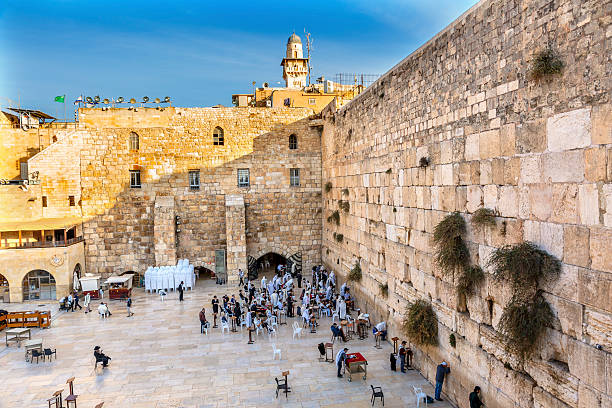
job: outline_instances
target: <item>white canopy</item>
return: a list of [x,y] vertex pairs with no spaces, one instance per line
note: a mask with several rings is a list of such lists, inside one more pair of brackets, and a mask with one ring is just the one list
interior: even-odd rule
[[106,281],[107,284],[116,284],[118,283],[123,284],[129,281],[133,278],[134,274],[124,274],[126,275],[118,276],[113,276],[109,277]]

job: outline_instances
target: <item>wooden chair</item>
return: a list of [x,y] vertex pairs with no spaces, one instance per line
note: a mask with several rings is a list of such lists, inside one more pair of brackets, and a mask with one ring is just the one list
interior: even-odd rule
[[73,391],[73,383],[76,377],[72,377],[68,379],[66,383],[69,384],[69,394],[66,398],[65,400],[67,404],[65,407],[70,408],[70,403],[72,403],[74,408],[78,407],[77,406],[77,399],[78,395],[75,395]]
[[42,357],[44,362],[45,355],[38,350],[37,349],[34,349],[30,350],[30,354],[31,352],[30,362],[33,363],[33,359],[36,358],[37,361],[36,361],[38,365],[39,359],[40,358]]
[[380,398],[382,402],[383,407],[384,405],[384,395],[381,387],[375,387],[372,385],[371,384],[372,393],[371,402],[373,407],[376,398]]
[[276,398],[278,398],[278,396],[279,390],[284,391],[286,395],[287,400],[288,398],[288,393],[292,391],[288,385],[287,378],[289,371],[286,371],[281,374],[284,376],[284,379],[279,379],[275,377],[275,380],[277,385],[276,394]]
[[63,406],[63,402],[62,395],[63,389],[55,392],[54,393],[51,398],[48,399],[48,407],[51,408],[62,408]]
[[48,356],[50,361],[51,361],[53,355],[55,355],[56,360],[57,358],[57,356],[56,349],[45,348],[43,351],[45,358]]

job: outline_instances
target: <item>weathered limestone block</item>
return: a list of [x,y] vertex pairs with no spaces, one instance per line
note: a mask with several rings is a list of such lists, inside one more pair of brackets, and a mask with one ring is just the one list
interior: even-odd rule
[[533,394],[534,404],[534,408],[570,408],[570,406],[563,402],[546,391],[540,387],[534,387]]
[[590,254],[592,262],[592,268],[601,271],[612,272],[612,256],[609,255],[612,253],[612,229],[601,227],[592,227],[590,230]]
[[563,151],[591,146],[591,108],[584,108],[558,114],[548,118],[547,123],[547,139],[549,151]]
[[610,314],[606,314],[591,308],[586,307],[585,310],[585,332],[590,338],[592,343],[600,344],[607,349],[612,348],[612,317]]
[[540,155],[531,155],[531,156],[520,157],[520,182],[524,184],[532,184],[541,182],[540,159]]
[[563,261],[566,263],[584,267],[588,267],[590,261],[589,242],[589,237],[590,233],[588,228],[572,225],[566,225],[564,228],[564,252]]
[[606,104],[593,107],[591,119],[592,119],[592,144],[612,144],[612,105],[608,103]]
[[543,362],[544,361],[529,360],[525,365],[525,371],[535,380],[539,387],[545,390],[556,398],[571,406],[576,406],[578,401],[578,389],[579,381],[577,377],[564,370],[561,365]]
[[606,354],[603,350],[598,350],[578,340],[569,339],[569,345],[568,362],[570,373],[579,378],[583,382],[601,392],[606,392],[606,379],[604,374],[606,371]]
[[581,150],[570,151],[543,153],[541,157],[541,168],[543,181],[548,182],[582,182],[584,179],[584,170],[585,166],[584,159],[584,152]]
[[517,125],[516,130],[516,152],[520,154],[533,153],[538,153],[543,152],[546,148],[546,123],[544,119],[538,119],[533,121],[529,121],[525,123]]
[[578,269],[577,289],[578,301],[583,304],[595,307],[595,308],[605,310],[609,312],[612,311],[612,277],[610,274],[582,268]]
[[574,224],[578,223],[578,186],[575,184],[554,184],[552,187],[552,213],[549,221],[559,223]]

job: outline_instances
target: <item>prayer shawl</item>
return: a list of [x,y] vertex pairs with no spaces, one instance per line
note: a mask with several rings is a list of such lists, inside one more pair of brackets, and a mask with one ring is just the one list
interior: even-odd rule
[[342,321],[343,320],[346,318],[346,304],[341,298],[340,301],[338,303],[338,309],[339,317]]

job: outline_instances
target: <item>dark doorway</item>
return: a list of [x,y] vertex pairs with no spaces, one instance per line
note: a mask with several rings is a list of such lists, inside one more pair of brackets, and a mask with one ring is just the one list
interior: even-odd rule
[[287,266],[287,262],[286,258],[276,253],[271,252],[264,255],[260,257],[257,261],[257,269],[260,276],[262,273],[266,276],[273,276],[277,269],[279,265]]

